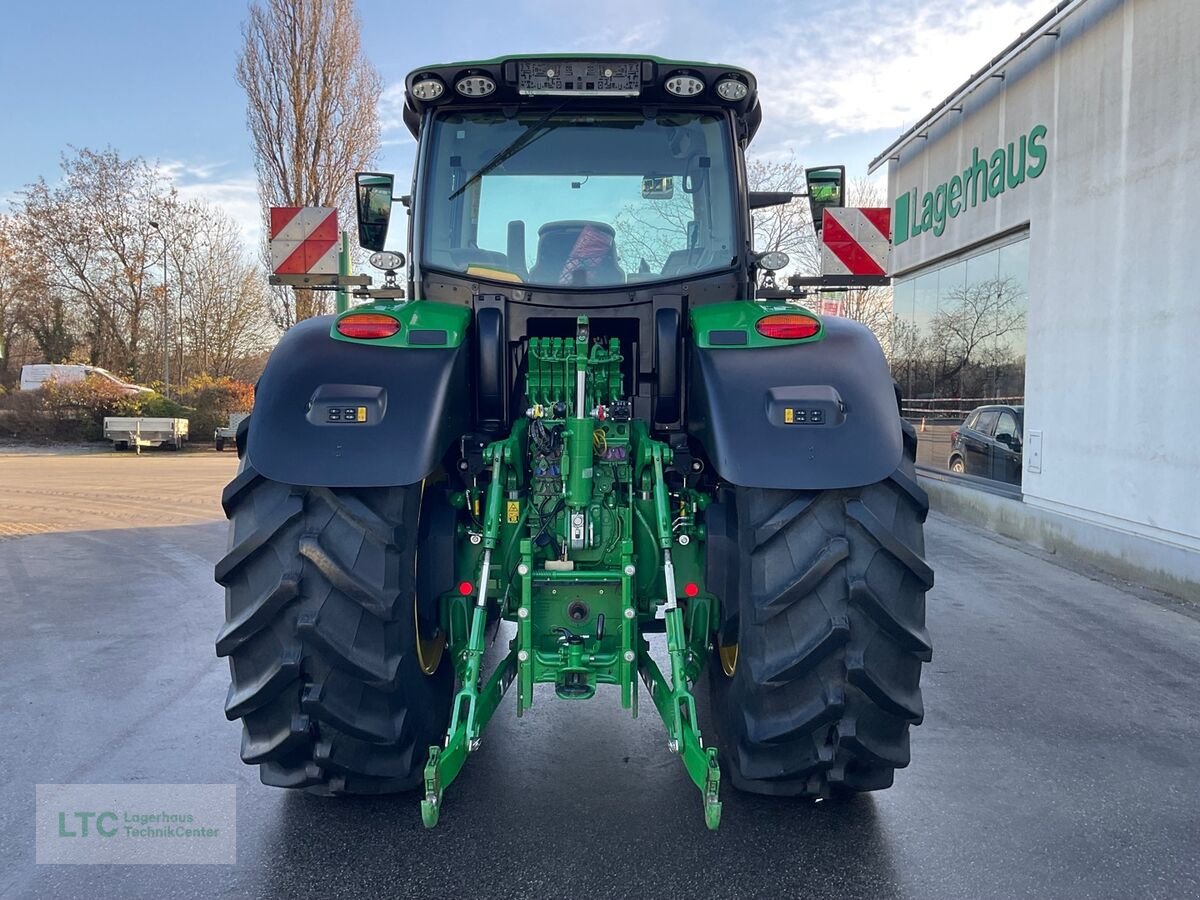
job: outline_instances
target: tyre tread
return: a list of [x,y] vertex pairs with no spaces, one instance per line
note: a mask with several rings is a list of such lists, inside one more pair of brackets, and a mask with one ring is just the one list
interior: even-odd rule
[[451,666],[443,665],[433,677],[423,674],[416,660],[411,585],[420,486],[357,490],[291,487],[265,479],[243,458],[240,471],[223,492],[222,504],[231,520],[230,550],[215,566],[214,576],[226,589],[226,622],[216,639],[216,655],[229,658],[231,682],[226,701],[226,716],[243,722],[241,758],[259,766],[262,783],[325,795],[385,793],[415,789],[421,782],[425,749],[444,735],[453,688]]
[[915,441],[906,434],[904,461],[889,479],[862,488],[825,491],[735,489],[743,569],[740,584],[738,665],[732,678],[724,675],[719,664],[711,665],[712,695],[722,758],[737,788],[761,794],[820,797],[886,788],[892,784],[895,769],[909,764],[909,728],[925,715],[919,684],[921,665],[932,658],[932,646],[925,624],[924,594],[933,585],[933,571],[924,559],[923,523],[928,513],[928,498],[914,476]]

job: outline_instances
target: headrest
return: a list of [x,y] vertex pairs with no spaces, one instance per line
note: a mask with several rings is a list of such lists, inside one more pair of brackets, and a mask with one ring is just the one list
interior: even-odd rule
[[603,232],[610,236],[615,236],[615,231],[610,225],[600,222],[585,220],[561,220],[546,223],[540,227],[538,231],[539,237],[543,236],[550,231],[579,231],[589,227]]

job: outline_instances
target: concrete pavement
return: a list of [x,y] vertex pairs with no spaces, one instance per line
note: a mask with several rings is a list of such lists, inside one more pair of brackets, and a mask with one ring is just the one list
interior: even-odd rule
[[[650,709],[631,722],[614,697],[570,705],[541,692],[530,715],[517,721],[507,700],[447,798],[440,827],[428,833],[412,797],[328,801],[267,788],[238,760],[239,728],[222,715],[228,671],[211,646],[222,620],[222,593],[210,577],[226,540],[215,497],[235,465],[231,455],[185,456],[128,471],[97,459],[93,475],[46,458],[12,476],[11,457],[0,459],[0,517],[17,519],[5,503],[26,496],[20,516],[64,530],[0,540],[0,709],[9,736],[0,766],[0,896],[513,897],[1017,897],[1200,897],[1200,690],[1200,622],[1193,607],[1077,572],[949,519],[931,516],[926,536],[938,583],[927,600],[936,653],[923,678],[927,716],[912,738],[913,763],[890,790],[841,804],[802,804],[741,795],[726,785],[724,824],[716,834],[704,830],[700,802]],[[237,783],[239,860],[235,866],[37,866],[34,861],[32,813],[37,782],[129,782]],[[141,492],[120,517],[103,512],[118,472],[135,475]],[[41,500],[37,479],[47,475],[66,492],[57,500]],[[130,527],[142,515],[156,527]]]

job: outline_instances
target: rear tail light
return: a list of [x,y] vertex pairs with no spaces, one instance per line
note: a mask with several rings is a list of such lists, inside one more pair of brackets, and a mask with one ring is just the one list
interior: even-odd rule
[[950,439],[952,444],[957,442],[959,438],[959,432],[955,429],[951,434]]
[[400,330],[400,322],[388,315],[369,313],[355,313],[346,316],[339,320],[336,325],[337,331],[344,336],[359,339],[378,339],[393,336]]
[[765,316],[756,322],[756,329],[761,336],[774,339],[800,339],[812,337],[820,331],[821,323],[816,319],[808,315],[787,313],[789,314],[774,314]]

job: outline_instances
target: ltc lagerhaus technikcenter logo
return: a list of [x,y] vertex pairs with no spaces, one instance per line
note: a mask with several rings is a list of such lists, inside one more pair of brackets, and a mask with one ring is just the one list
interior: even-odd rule
[[995,150],[987,157],[981,157],[979,146],[972,149],[971,162],[961,175],[957,174],[925,193],[917,204],[918,188],[896,197],[893,207],[893,247],[928,231],[938,238],[944,233],[948,220],[1009,190],[1016,189],[1028,179],[1036,179],[1047,168],[1048,152],[1044,142],[1049,129],[1040,123],[1017,140]]
[[40,784],[35,786],[35,860],[41,864],[236,864],[236,786],[231,784]]

